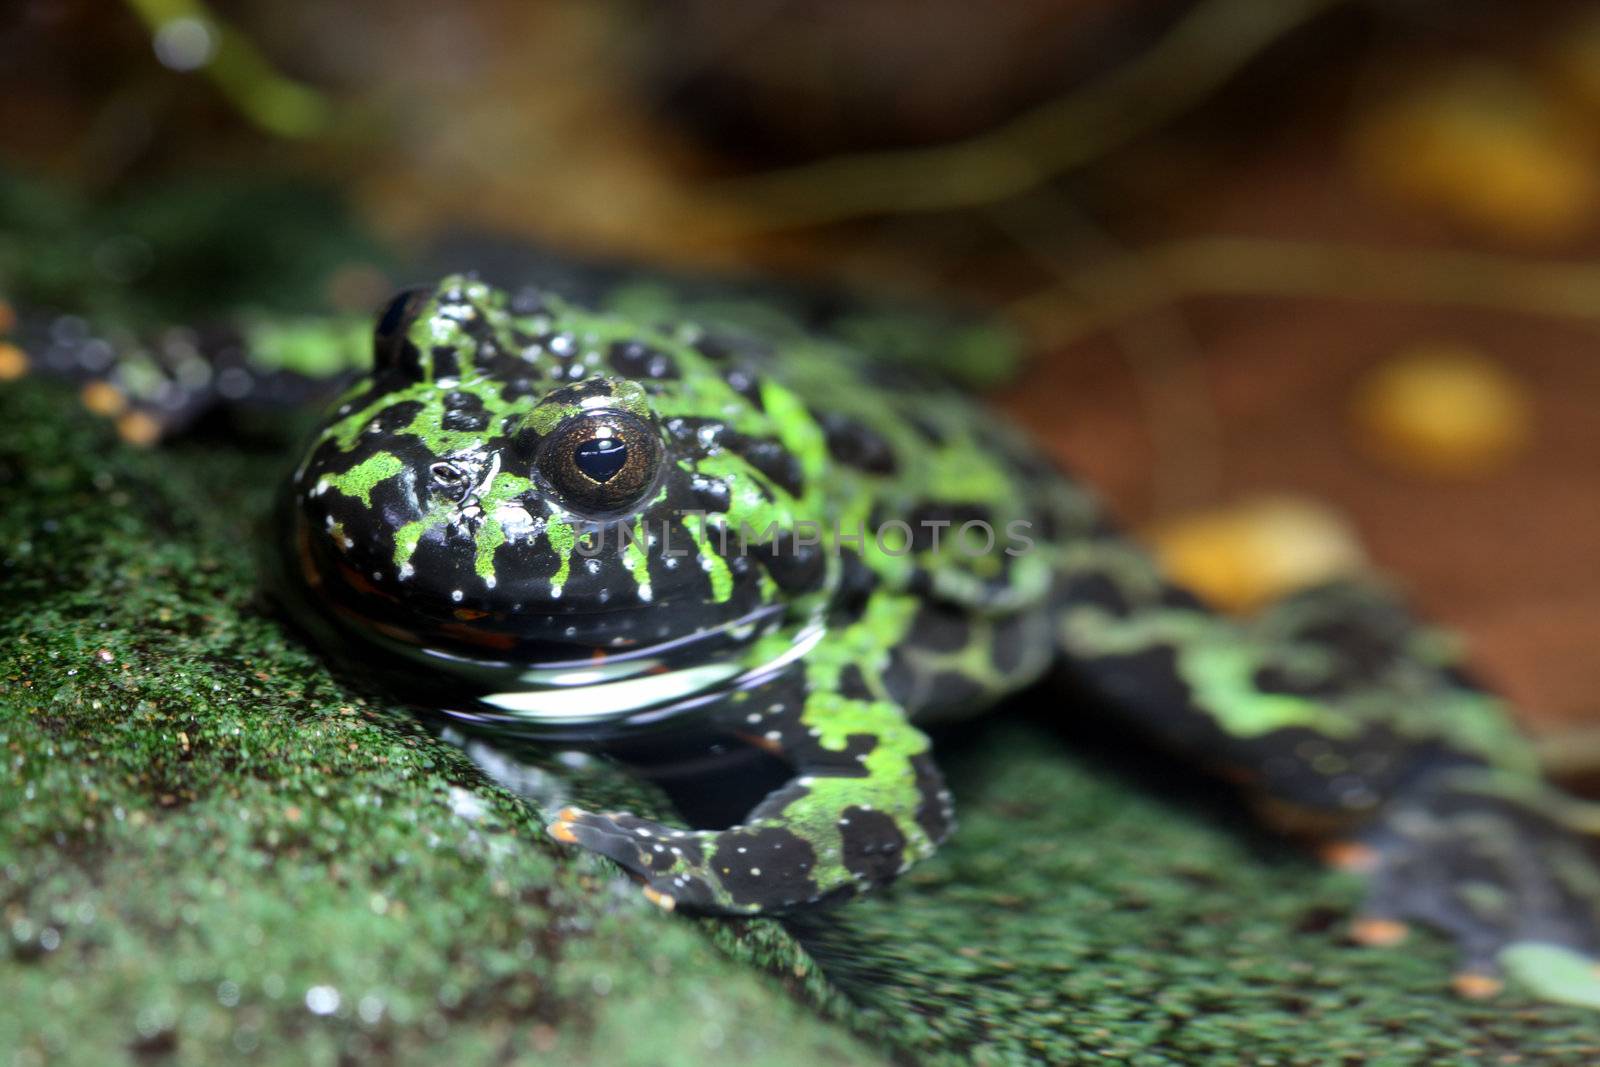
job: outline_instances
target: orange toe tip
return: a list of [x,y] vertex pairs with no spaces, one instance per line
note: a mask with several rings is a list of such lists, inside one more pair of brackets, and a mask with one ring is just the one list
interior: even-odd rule
[[1503,989],[1504,984],[1502,980],[1491,975],[1473,972],[1464,972],[1454,976],[1451,983],[1452,987],[1457,994],[1468,999],[1482,1000],[1494,997]]
[[583,813],[580,809],[570,806],[565,806],[556,813],[555,819],[558,821],[575,821],[582,817]]
[[547,825],[547,832],[555,839],[566,844],[579,844],[578,839],[567,822],[559,818]]
[[1390,947],[1398,945],[1405,941],[1410,932],[1407,924],[1396,920],[1379,918],[1366,918],[1356,920],[1351,926],[1351,937],[1360,944],[1371,947]]
[[646,885],[642,891],[647,900],[664,910],[670,912],[674,910],[676,906],[675,898]]
[[1351,841],[1336,841],[1324,845],[1319,851],[1322,862],[1335,869],[1360,873],[1370,872],[1376,869],[1379,857],[1376,850],[1367,845]]

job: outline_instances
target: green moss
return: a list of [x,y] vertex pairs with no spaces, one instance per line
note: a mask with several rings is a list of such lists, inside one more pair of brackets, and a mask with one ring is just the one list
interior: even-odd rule
[[0,609],[0,909],[0,1044],[19,1062],[218,1062],[246,1051],[254,1062],[300,1064],[352,1059],[623,1064],[965,1062],[1435,1062],[1593,1062],[1600,1054],[1592,1013],[1536,1005],[1514,993],[1487,1005],[1457,1001],[1443,991],[1451,953],[1426,937],[1400,953],[1354,947],[1339,934],[1358,887],[1245,830],[1202,799],[1206,789],[1110,766],[1128,758],[1091,746],[1075,755],[1045,726],[1013,714],[945,741],[945,757],[964,819],[955,841],[893,891],[793,924],[697,921],[659,913],[603,863],[556,846],[543,836],[544,808],[564,800],[660,810],[660,800],[605,765],[542,761],[523,771],[525,797],[491,783],[468,756],[395,710],[343,686],[257,602],[248,542],[286,455],[205,441],[134,453],[71,405],[66,391],[26,382],[0,391]]
[[[147,454],[119,448],[59,391],[24,383],[0,395],[0,591],[0,748],[8,762],[0,781],[0,989],[0,1044],[21,1063],[112,1063],[133,1052],[178,1063],[215,1064],[246,1050],[259,1062],[300,1064],[409,1053],[439,1063],[544,1062],[699,1065],[712,1055],[758,1064],[875,1063],[881,1058],[840,1027],[819,1022],[776,978],[760,977],[716,949],[693,923],[661,913],[599,863],[548,841],[540,810],[486,780],[465,755],[410,721],[345,690],[257,603],[248,540],[279,473],[279,459],[197,442]],[[628,785],[598,767],[587,793],[627,796]]]

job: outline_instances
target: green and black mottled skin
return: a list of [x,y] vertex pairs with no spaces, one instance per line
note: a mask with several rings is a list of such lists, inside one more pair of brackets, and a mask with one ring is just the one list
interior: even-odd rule
[[[782,759],[789,777],[731,827],[688,831],[624,813],[562,809],[549,832],[618,862],[662,905],[716,914],[780,913],[888,883],[952,833],[955,812],[922,726],[975,711],[1049,677],[1061,716],[1103,715],[1240,785],[1276,823],[1324,837],[1371,875],[1368,919],[1433,925],[1458,939],[1466,972],[1489,982],[1512,952],[1545,951],[1582,970],[1600,953],[1600,815],[1547,786],[1499,700],[1462,674],[1452,639],[1411,619],[1383,588],[1350,584],[1309,590],[1248,621],[1219,615],[1173,583],[1109,521],[1099,503],[959,387],[830,338],[785,328],[762,336],[710,317],[591,312],[541,287],[508,292],[460,274],[396,298],[378,323],[374,366],[335,401],[293,473],[280,528],[281,560],[301,616],[346,655],[404,681],[408,695],[487,727],[595,743],[705,728]],[[329,329],[324,358],[345,350],[343,327]]]

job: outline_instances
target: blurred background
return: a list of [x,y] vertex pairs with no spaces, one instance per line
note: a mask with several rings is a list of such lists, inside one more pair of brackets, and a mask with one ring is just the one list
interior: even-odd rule
[[[1600,272],[1600,4],[1516,0],[856,0],[455,0],[361,0],[10,0],[0,18],[0,172],[5,184],[0,283],[111,313],[126,293],[161,291],[175,317],[293,289],[292,301],[370,307],[394,281],[391,254],[461,227],[530,241],[570,254],[721,271],[778,273],[988,310],[1024,329],[1032,357],[1022,369],[994,368],[994,400],[1107,495],[1182,573],[1220,602],[1243,611],[1290,585],[1368,561],[1397,576],[1429,614],[1467,633],[1484,674],[1514,697],[1560,766],[1600,763]],[[185,267],[185,242],[237,259],[240,282]]]

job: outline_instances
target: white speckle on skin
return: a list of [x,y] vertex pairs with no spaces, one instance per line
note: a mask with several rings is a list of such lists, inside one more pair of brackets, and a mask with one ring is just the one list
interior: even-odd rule
[[457,589],[452,591],[451,596],[452,600],[458,603],[462,601],[464,595],[462,590]]
[[408,562],[401,564],[398,573],[398,577],[402,580],[412,577],[415,573],[412,565]]

